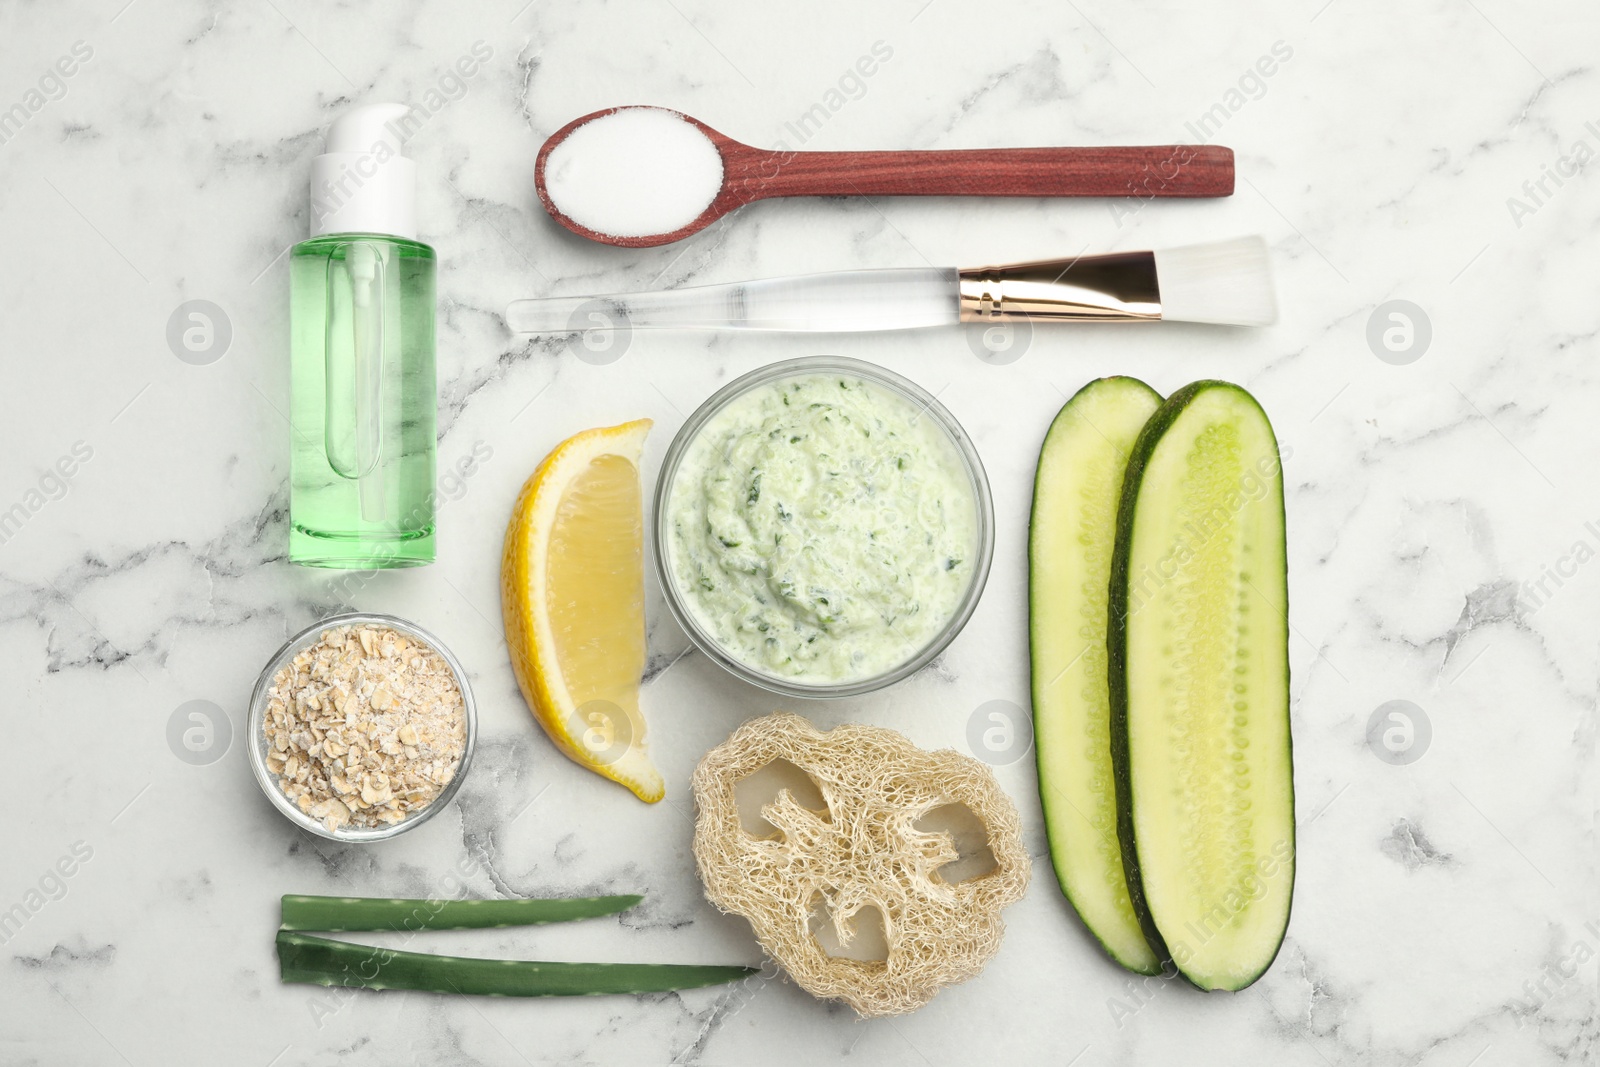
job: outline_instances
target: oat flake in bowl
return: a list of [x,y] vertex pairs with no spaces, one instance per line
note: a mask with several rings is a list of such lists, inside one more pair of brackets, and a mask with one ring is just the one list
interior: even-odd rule
[[261,720],[265,767],[289,801],[333,835],[344,829],[373,830],[397,826],[434,803],[457,775],[467,747],[470,718],[456,671],[443,655],[413,633],[403,632],[377,618],[324,629],[272,675]]

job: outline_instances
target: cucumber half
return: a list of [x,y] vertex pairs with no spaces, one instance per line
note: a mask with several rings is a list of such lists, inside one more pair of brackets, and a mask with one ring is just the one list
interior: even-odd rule
[[1040,793],[1053,865],[1062,890],[1088,929],[1117,963],[1142,974],[1158,974],[1162,962],[1146,939],[1130,897],[1118,829],[1107,672],[1108,586],[1116,532],[1116,515],[1128,458],[1143,426],[1161,404],[1161,396],[1143,382],[1126,376],[1092,381],[1071,398],[1055,418],[1040,450],[1030,525],[1030,648],[1035,741]]
[[1287,644],[1287,580],[1282,480],[1277,442],[1265,413],[1245,390],[1221,381],[1199,381],[1176,392],[1149,421],[1134,447],[1124,482],[1110,586],[1109,675],[1120,834],[1131,899],[1158,954],[1200,988],[1238,990],[1254,982],[1274,960],[1287,927],[1294,879],[1295,839]]

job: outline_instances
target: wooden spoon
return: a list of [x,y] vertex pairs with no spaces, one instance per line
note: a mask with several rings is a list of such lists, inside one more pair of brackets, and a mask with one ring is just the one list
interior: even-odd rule
[[802,152],[760,149],[734,140],[691,116],[670,112],[699,129],[714,145],[724,165],[721,191],[695,220],[672,232],[641,236],[621,236],[595,231],[576,222],[559,210],[546,190],[545,165],[553,149],[583,124],[626,108],[608,108],[579,117],[549,136],[536,158],[535,181],[539,199],[551,217],[572,232],[595,241],[622,247],[654,247],[694,235],[729,212],[758,199],[804,196],[1155,197],[1222,197],[1234,192],[1234,154],[1230,148],[1212,145],[1015,148],[923,151]]

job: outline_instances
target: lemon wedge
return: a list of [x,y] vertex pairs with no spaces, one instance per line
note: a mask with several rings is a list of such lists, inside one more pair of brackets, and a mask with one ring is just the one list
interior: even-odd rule
[[665,781],[649,758],[639,700],[640,680],[646,660],[643,571],[643,505],[639,464],[651,419],[580,432],[555,448],[527,480],[518,498],[506,533],[502,565],[502,602],[507,643],[516,679],[534,716],[562,752],[581,765],[627,788],[650,804],[664,797]]

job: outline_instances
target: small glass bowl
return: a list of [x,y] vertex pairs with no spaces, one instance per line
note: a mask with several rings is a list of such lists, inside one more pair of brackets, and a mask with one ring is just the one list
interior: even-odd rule
[[[477,727],[475,702],[463,667],[445,645],[436,637],[419,626],[390,614],[348,613],[322,619],[289,639],[268,661],[254,686],[248,718],[249,752],[254,776],[271,803],[297,827],[319,837],[346,843],[367,843],[389,840],[425,822],[450,802],[468,773],[474,750]],[[268,742],[263,730],[269,691],[274,676],[301,651],[317,642],[323,632],[331,628],[365,624],[379,625],[394,630],[436,651],[450,668],[462,696],[466,727],[464,746],[455,774],[430,804],[397,823],[379,828],[342,827],[330,832],[320,819],[303,813],[279,786],[278,777],[267,766]]]
[[[858,695],[882,689],[913,675],[935,659],[961,631],[976,607],[985,586],[991,563],[994,535],[993,507],[987,476],[973,443],[951,413],[931,394],[908,379],[869,362],[846,357],[823,355],[781,361],[741,376],[714,393],[685,422],[668,449],[654,494],[653,544],[657,574],[670,611],[698,649],[729,672],[768,691],[794,697],[824,699]],[[673,578],[671,563],[669,502],[678,467],[701,428],[732,401],[757,388],[785,378],[844,372],[904,397],[939,425],[961,458],[972,489],[977,527],[977,554],[971,580],[951,618],[931,640],[907,660],[877,675],[835,683],[810,683],[776,676],[759,670],[729,654],[701,624]]]

